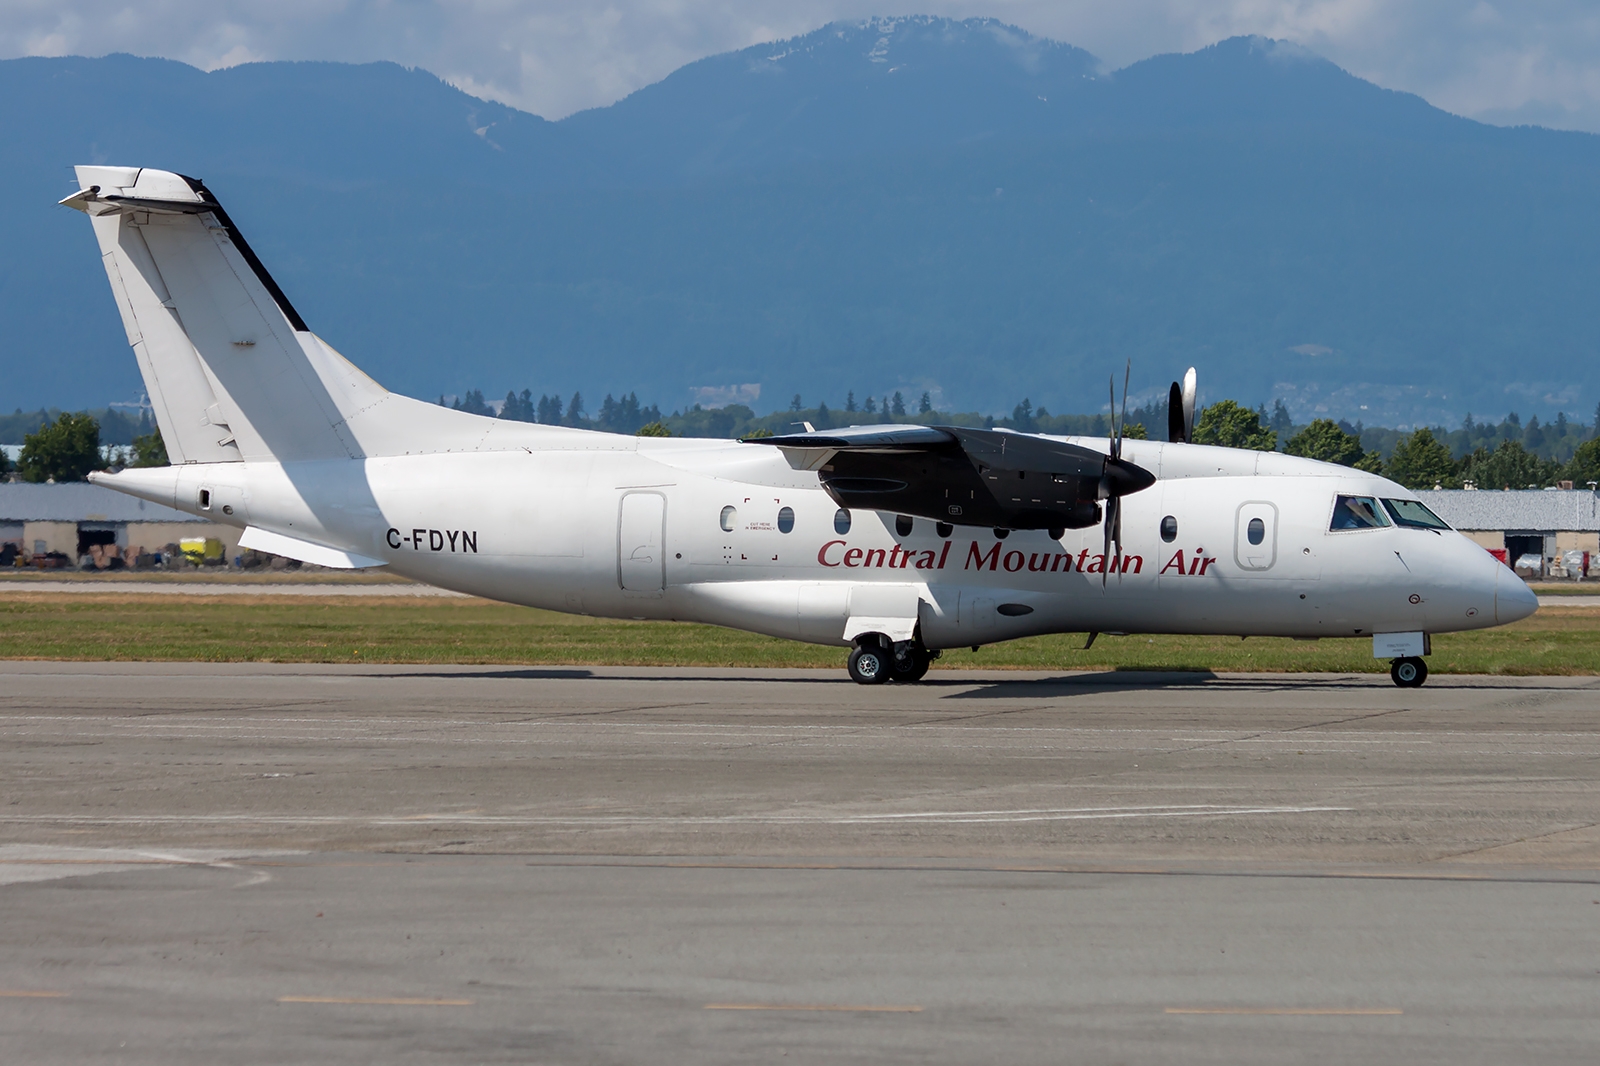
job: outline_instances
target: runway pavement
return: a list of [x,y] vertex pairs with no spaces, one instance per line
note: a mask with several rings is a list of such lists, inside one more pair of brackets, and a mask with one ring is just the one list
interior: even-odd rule
[[937,673],[928,685],[860,689],[835,672],[25,663],[0,663],[0,1038],[16,1062],[751,1062],[1591,1062],[1600,1059],[1600,678],[1436,678],[1414,691],[1369,676]]

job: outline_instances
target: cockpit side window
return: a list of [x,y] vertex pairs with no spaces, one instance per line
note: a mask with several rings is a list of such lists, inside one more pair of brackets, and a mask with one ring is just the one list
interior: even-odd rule
[[1379,507],[1376,499],[1371,497],[1340,495],[1336,497],[1330,524],[1330,531],[1345,531],[1387,527],[1391,523]]
[[1420,501],[1384,498],[1383,505],[1398,526],[1438,530],[1447,530],[1451,528]]

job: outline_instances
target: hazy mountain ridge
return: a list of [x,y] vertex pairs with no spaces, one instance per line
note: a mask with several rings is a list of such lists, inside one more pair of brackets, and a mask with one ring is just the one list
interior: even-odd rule
[[1239,38],[1187,55],[1157,57],[1108,74],[1088,54],[988,20],[917,19],[829,26],[800,38],[699,61],[613,105],[554,122],[465,95],[426,73],[388,64],[263,63],[206,74],[177,63],[121,57],[0,62],[0,248],[0,323],[8,350],[5,405],[96,405],[139,388],[86,226],[52,202],[72,190],[66,166],[83,161],[149,164],[200,175],[216,190],[312,326],[389,386],[426,398],[475,382],[493,396],[512,385],[564,393],[638,390],[642,401],[681,406],[691,387],[762,382],[764,409],[798,392],[820,399],[929,390],[944,404],[1006,411],[1024,396],[1064,411],[1101,407],[1104,377],[1131,356],[1147,397],[1193,362],[1208,394],[1258,402],[1283,394],[1302,416],[1317,409],[1371,422],[1458,419],[1462,411],[1587,412],[1600,392],[1600,328],[1591,294],[1600,275],[1600,136],[1482,126],[1361,81],[1297,47]]

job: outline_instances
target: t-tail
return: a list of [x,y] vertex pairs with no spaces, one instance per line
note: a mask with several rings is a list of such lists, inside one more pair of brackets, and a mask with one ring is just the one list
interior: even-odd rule
[[312,332],[216,198],[201,181],[161,170],[81,165],[75,169],[81,190],[60,202],[90,215],[107,275],[172,464],[351,459],[421,450],[417,442],[472,433],[459,413],[391,393],[368,377]]

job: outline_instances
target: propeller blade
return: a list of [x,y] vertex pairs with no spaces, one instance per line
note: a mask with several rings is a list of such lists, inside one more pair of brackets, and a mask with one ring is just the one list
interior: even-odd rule
[[1119,524],[1120,508],[1120,498],[1111,495],[1105,503],[1104,538],[1103,556],[1104,564],[1102,571],[1102,587],[1106,587],[1109,568],[1112,564],[1112,556],[1111,552],[1114,534],[1114,528]]
[[1109,412],[1110,430],[1108,434],[1110,441],[1109,453],[1114,459],[1118,455],[1120,440],[1120,429],[1117,423],[1117,412],[1114,382],[1114,375],[1108,379],[1108,385],[1110,397]]
[[1128,394],[1131,378],[1131,357],[1127,362],[1125,373],[1124,391],[1122,401],[1120,419],[1119,417],[1117,440],[1114,455],[1120,458],[1122,441],[1126,426]]
[[1183,392],[1181,384],[1175,381],[1170,385],[1168,403],[1169,408],[1168,419],[1168,432],[1167,436],[1169,441],[1182,443],[1187,441],[1183,411]]
[[1189,441],[1193,439],[1195,416],[1196,393],[1197,381],[1195,367],[1190,367],[1186,372],[1183,380],[1182,393],[1182,408],[1184,423],[1184,440]]

